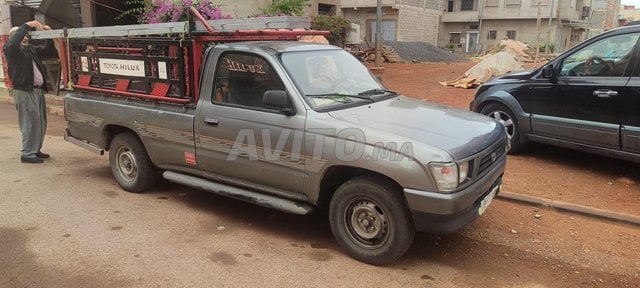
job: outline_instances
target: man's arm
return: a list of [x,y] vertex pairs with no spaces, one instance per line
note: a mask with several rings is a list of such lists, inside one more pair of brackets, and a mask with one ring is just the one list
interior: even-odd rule
[[19,53],[22,40],[26,36],[28,32],[34,28],[37,30],[42,30],[43,26],[40,22],[33,20],[35,21],[30,21],[24,24],[18,28],[14,34],[10,37],[5,45],[4,49],[6,56],[10,56]]
[[[51,39],[47,39],[45,45],[35,46],[34,47],[36,51],[41,58],[58,58],[58,53],[56,47],[55,49],[54,41]],[[47,25],[43,25],[41,30],[51,30],[51,28]]]
[[4,50],[5,53],[7,57],[14,55],[20,51],[21,42],[28,32],[30,28],[27,24],[23,24],[22,26],[18,28],[14,34],[10,37],[5,45]]

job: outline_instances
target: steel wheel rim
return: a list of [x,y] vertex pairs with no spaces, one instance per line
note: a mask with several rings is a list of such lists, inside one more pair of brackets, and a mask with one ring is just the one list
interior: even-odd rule
[[345,212],[345,225],[350,236],[361,247],[369,249],[375,249],[384,245],[388,239],[389,233],[389,223],[384,211],[380,205],[368,199],[356,199],[350,204]]
[[129,181],[133,181],[136,177],[138,173],[138,168],[136,160],[134,155],[131,150],[124,147],[120,147],[117,152],[116,163],[119,171],[121,175]]
[[511,141],[515,133],[515,126],[513,120],[506,112],[500,111],[494,111],[492,112],[491,112],[490,116],[499,122],[504,126],[508,139],[511,143]]

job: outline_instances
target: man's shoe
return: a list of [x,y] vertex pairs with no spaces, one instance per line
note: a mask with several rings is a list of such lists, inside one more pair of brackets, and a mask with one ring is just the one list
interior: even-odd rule
[[36,157],[32,158],[22,157],[21,155],[21,162],[24,163],[35,164],[42,163],[45,161],[41,159]]
[[46,153],[41,152],[37,152],[36,155],[37,158],[43,158],[41,159],[50,158],[50,155]]

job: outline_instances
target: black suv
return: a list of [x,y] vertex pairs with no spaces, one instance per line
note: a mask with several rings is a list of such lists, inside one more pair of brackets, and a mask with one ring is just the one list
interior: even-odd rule
[[517,152],[529,141],[545,143],[614,157],[636,162],[640,162],[640,68],[638,64],[640,57],[640,26],[630,26],[614,29],[591,38],[557,57],[539,69],[509,74],[493,79],[479,87],[470,106],[471,110],[490,116],[503,123],[511,140],[510,153]]

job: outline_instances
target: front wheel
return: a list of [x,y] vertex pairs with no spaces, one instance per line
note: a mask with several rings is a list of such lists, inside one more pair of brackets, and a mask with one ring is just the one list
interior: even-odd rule
[[410,213],[398,187],[387,181],[371,176],[362,176],[347,181],[338,188],[331,200],[329,212],[330,225],[337,242],[351,257],[366,263],[376,265],[382,265],[392,262],[404,254],[408,249],[413,241],[415,230]]
[[499,122],[504,126],[508,139],[510,142],[510,148],[508,152],[511,154],[515,153],[519,151],[523,148],[526,143],[522,140],[521,140],[519,127],[518,122],[513,112],[509,108],[502,104],[498,103],[492,103],[487,105],[480,110],[480,113],[488,116],[493,118]]
[[129,133],[122,133],[115,136],[110,145],[109,154],[110,166],[112,174],[121,188],[127,191],[136,193],[141,192],[153,186],[156,182],[158,178],[157,172],[154,166],[151,162],[144,147],[140,142],[137,137]]

